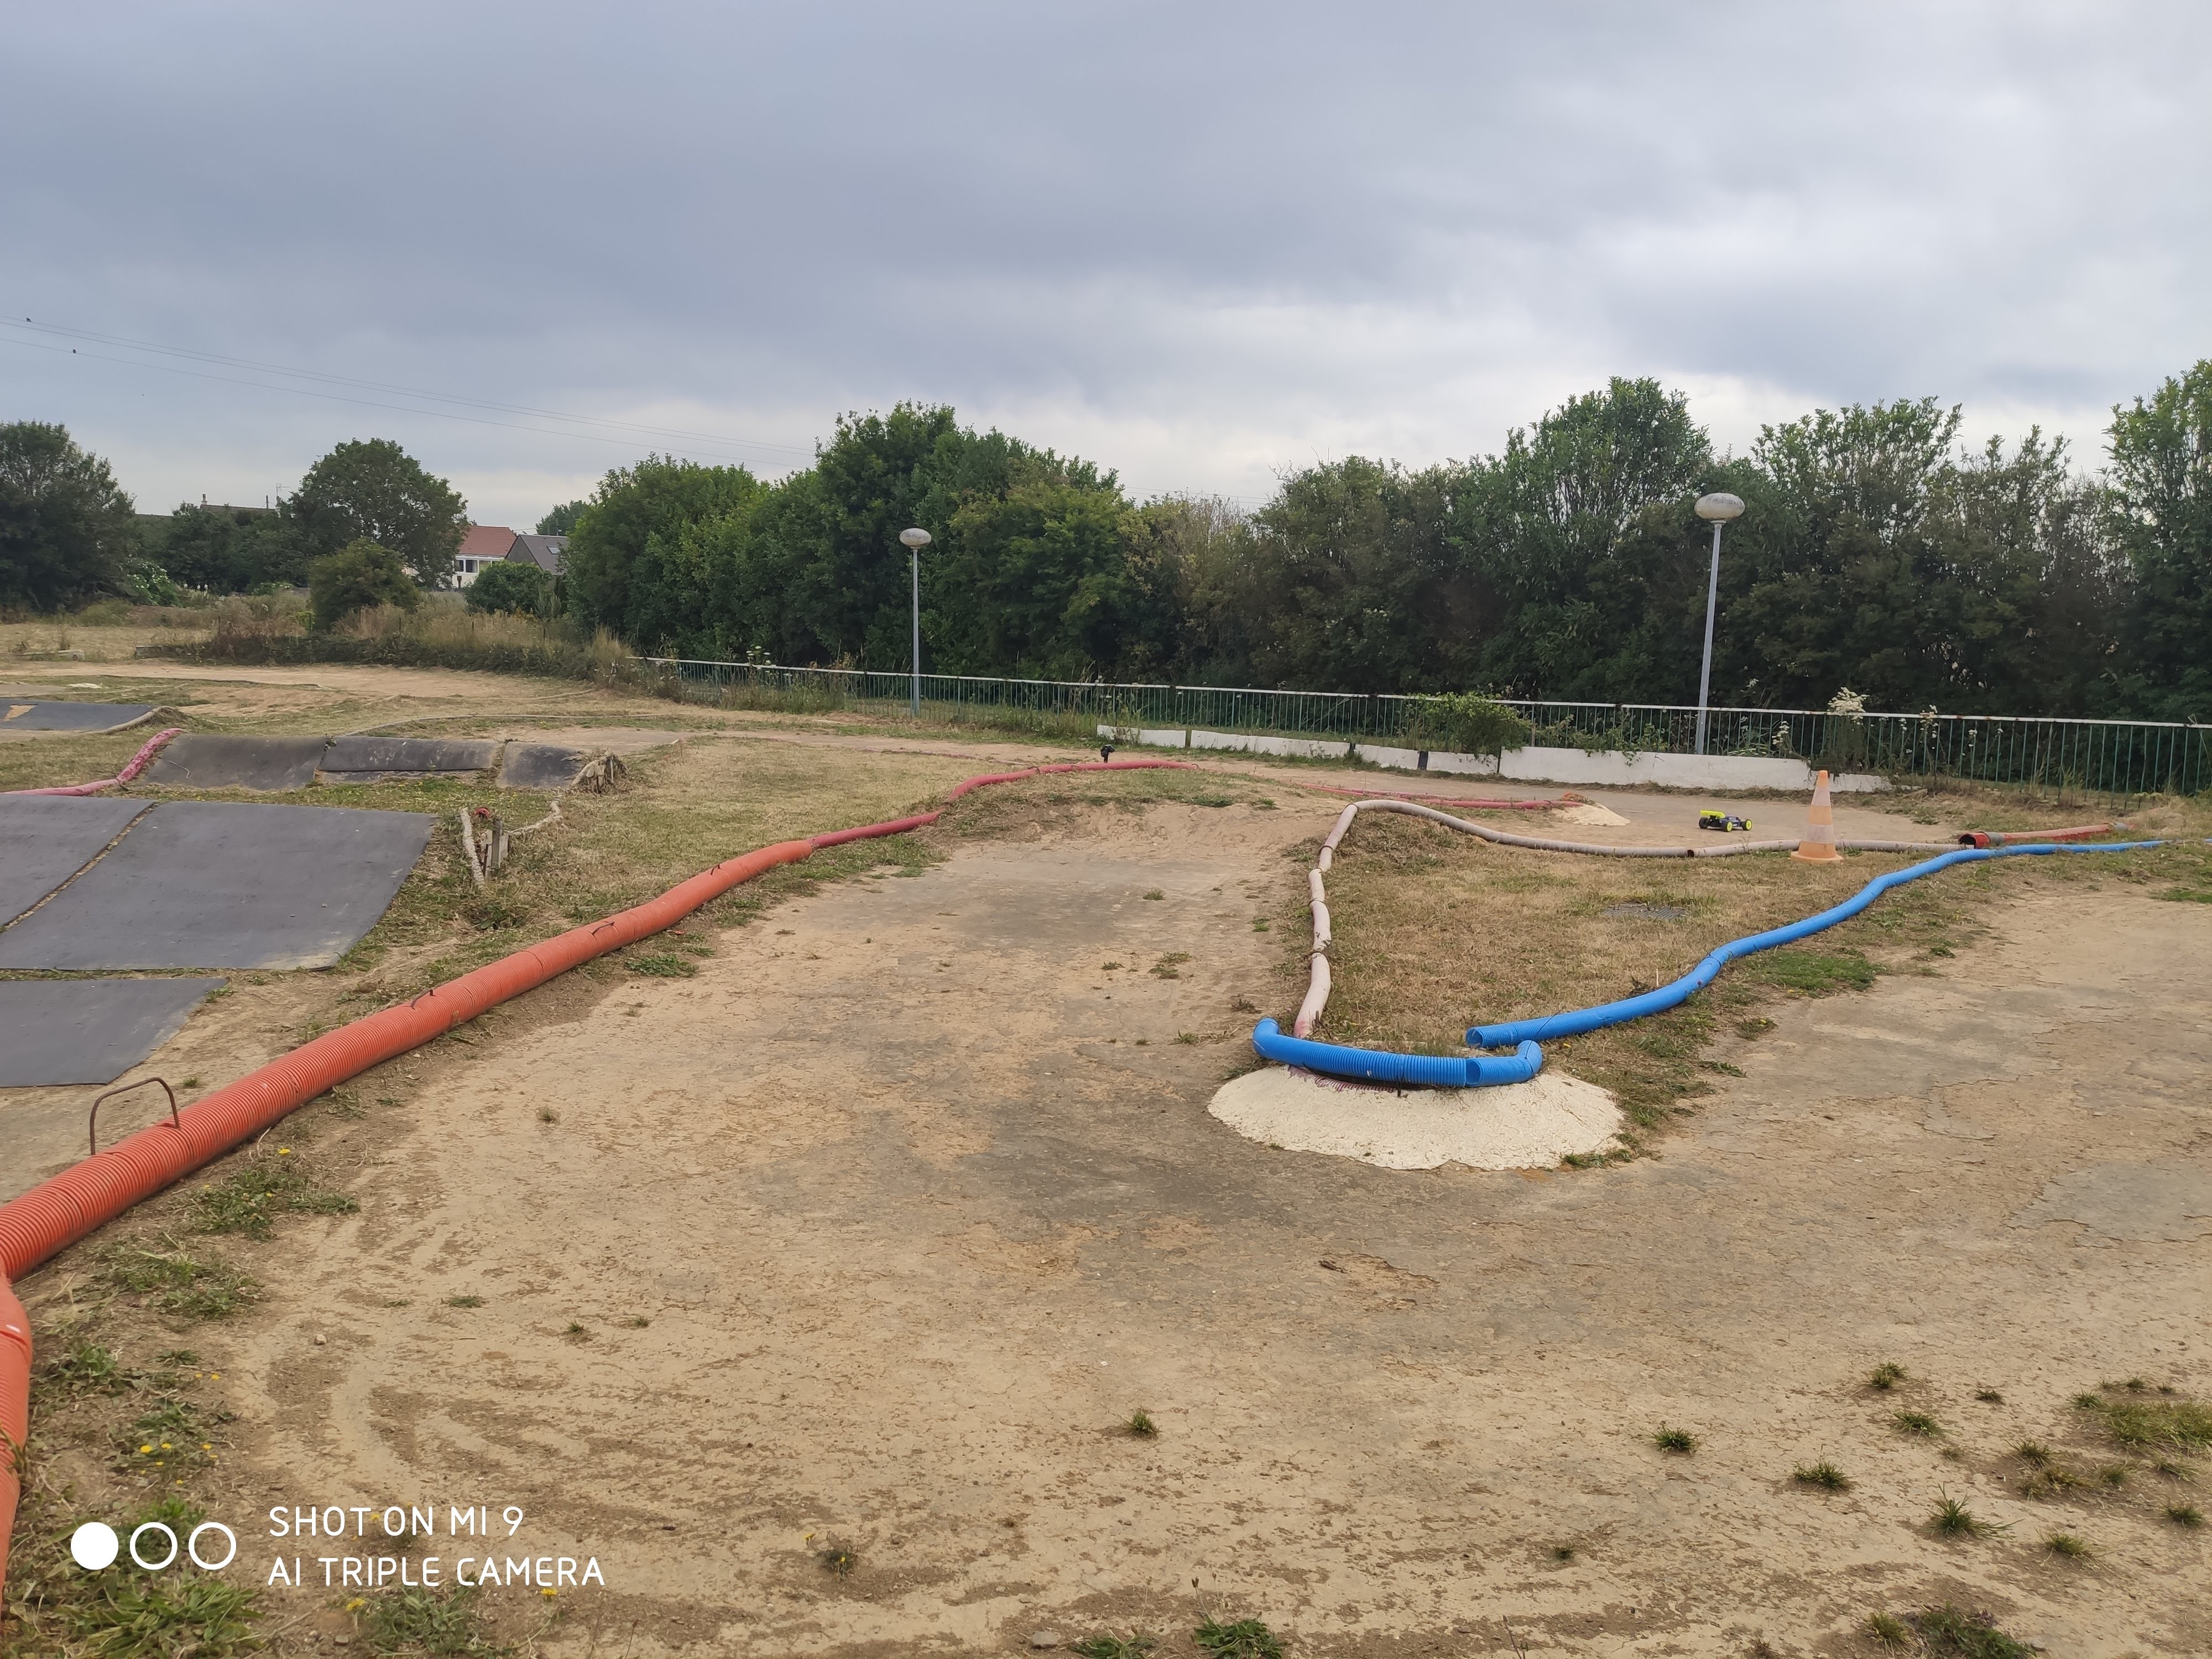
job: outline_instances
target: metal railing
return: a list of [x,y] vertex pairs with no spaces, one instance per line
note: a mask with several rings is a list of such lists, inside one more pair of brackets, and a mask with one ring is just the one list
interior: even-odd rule
[[[2194,794],[2212,787],[2212,726],[2178,723],[2016,716],[1863,713],[1729,707],[1709,711],[1708,751],[1714,754],[1800,759],[1815,766],[1896,777],[1948,777],[2120,802],[2147,793]],[[921,692],[930,714],[955,718],[992,711],[1015,717],[1060,717],[1123,726],[1319,737],[1420,748],[1434,715],[1432,701],[1418,696],[1312,692],[1216,686],[1054,681],[923,674]],[[648,657],[631,659],[648,677],[680,688],[712,689],[720,702],[763,695],[813,708],[906,704],[912,678],[905,672]],[[1692,753],[1697,711],[1693,707],[1497,698],[1529,724],[1528,744],[1638,752]]]

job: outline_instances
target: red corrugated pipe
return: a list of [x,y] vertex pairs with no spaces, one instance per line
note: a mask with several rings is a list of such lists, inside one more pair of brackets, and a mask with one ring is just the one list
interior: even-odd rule
[[[131,1135],[0,1206],[0,1583],[4,1584],[8,1546],[17,1502],[21,1449],[27,1437],[32,1346],[28,1320],[9,1282],[342,1082],[434,1038],[575,966],[669,927],[724,892],[778,866],[804,860],[817,848],[905,832],[938,821],[940,811],[764,847],[720,864],[647,902],[503,957],[400,1005],[356,1020],[204,1097],[170,1119]],[[1047,774],[1123,769],[1191,769],[1189,762],[1136,760],[1051,765],[969,778],[950,792],[955,800],[976,787]]]
[[2124,822],[2118,821],[2058,830],[2006,832],[1969,830],[1958,836],[1959,845],[1984,848],[2020,842],[2067,842],[2082,840],[2107,834],[2128,832],[2129,825]]
[[143,745],[132,760],[112,778],[73,786],[49,787],[4,792],[15,794],[56,796],[83,796],[133,781],[165,744],[183,732],[184,728],[167,728],[158,733]]

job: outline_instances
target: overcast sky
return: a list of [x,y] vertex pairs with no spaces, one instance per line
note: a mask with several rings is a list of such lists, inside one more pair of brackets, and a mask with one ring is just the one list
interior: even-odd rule
[[1133,492],[1215,491],[1258,504],[1284,470],[1357,453],[1419,464],[1496,450],[1508,429],[1613,374],[1662,377],[1725,445],[1814,406],[1923,394],[1964,404],[1970,433],[2056,428],[2094,465],[2110,408],[2212,352],[2212,5],[2175,3],[1332,4],[465,4],[5,3],[0,101],[0,419],[61,420],[153,511],[186,498],[260,502],[342,439],[392,436],[464,491],[478,521],[522,525],[651,447],[781,473],[805,462],[839,412],[918,398],[1118,469]]

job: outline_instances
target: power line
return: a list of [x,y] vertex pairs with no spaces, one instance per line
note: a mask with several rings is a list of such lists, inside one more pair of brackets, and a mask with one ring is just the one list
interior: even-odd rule
[[[666,439],[682,439],[811,458],[812,450],[796,446],[597,417],[442,393],[241,359],[37,323],[27,317],[22,323],[0,320],[0,329],[14,331],[0,338],[23,347],[252,388],[550,435],[563,435],[636,447],[635,440],[498,420],[234,377],[20,338],[26,331],[57,338],[95,342],[194,361],[441,402]],[[718,459],[742,459],[725,453]]]

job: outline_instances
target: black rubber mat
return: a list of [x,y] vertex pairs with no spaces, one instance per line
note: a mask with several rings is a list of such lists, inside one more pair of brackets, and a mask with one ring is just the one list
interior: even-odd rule
[[574,781],[586,759],[585,751],[557,745],[512,743],[506,748],[500,780],[502,787],[519,789],[547,790],[564,788]]
[[39,910],[0,933],[0,967],[24,969],[293,968],[326,966],[337,962],[381,916],[427,844],[434,820],[422,814],[231,803],[173,802],[158,805],[104,858]]
[[[225,982],[217,977],[149,979],[82,979],[0,981],[0,1088],[106,1085],[141,1062],[181,1027],[198,1004]],[[161,1100],[160,1091],[149,1091],[149,1099]]]
[[325,754],[327,738],[202,734],[186,734],[175,738],[161,750],[145,777],[149,783],[197,788],[240,787],[270,792],[302,789],[310,786]]
[[140,799],[0,795],[0,927],[14,921],[86,866],[150,803]]
[[155,706],[19,700],[0,700],[0,730],[67,731],[100,732],[129,724],[152,712]]
[[368,737],[341,737],[332,740],[319,765],[333,781],[365,781],[376,778],[465,775],[487,769],[494,764],[501,745],[497,740]]

